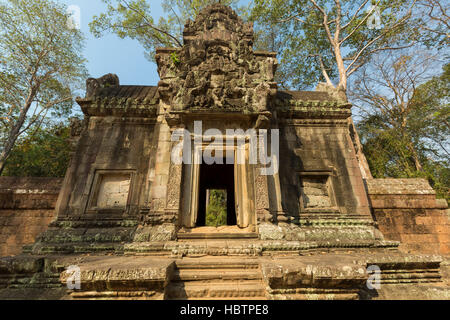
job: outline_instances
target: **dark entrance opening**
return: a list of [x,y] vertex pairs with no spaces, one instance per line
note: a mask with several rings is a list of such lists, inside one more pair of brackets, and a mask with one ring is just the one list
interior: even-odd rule
[[199,200],[196,227],[206,226],[206,205],[208,201],[207,196],[209,194],[208,190],[226,190],[226,211],[227,215],[226,220],[228,226],[236,225],[235,200],[234,171],[234,164],[225,164],[225,158],[224,160],[224,164],[214,164],[210,165],[201,163],[200,168]]

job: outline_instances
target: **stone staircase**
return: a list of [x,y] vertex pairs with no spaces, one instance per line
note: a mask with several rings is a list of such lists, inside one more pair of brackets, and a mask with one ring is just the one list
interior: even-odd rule
[[216,258],[185,258],[176,262],[176,268],[171,277],[169,285],[165,288],[165,299],[173,299],[218,300],[222,299],[235,300],[263,300],[267,299],[265,286],[262,279],[262,275],[258,261],[250,259],[237,259],[226,257],[218,257]]

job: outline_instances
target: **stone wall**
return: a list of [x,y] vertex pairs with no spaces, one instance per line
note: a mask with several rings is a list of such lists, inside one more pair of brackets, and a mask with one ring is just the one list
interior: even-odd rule
[[388,240],[401,241],[400,249],[405,252],[417,253],[450,254],[450,214],[447,203],[444,199],[436,199],[436,194],[425,179],[369,179],[367,183],[368,192],[374,216],[378,224],[380,230]]
[[91,215],[95,220],[99,220],[107,214],[109,218],[129,214],[136,217],[138,213],[138,207],[146,204],[148,167],[151,155],[155,153],[153,137],[154,128],[152,119],[114,116],[90,116],[87,127],[82,133],[67,173],[60,199],[56,209],[59,219],[68,218],[77,220],[81,216]]
[[34,243],[36,237],[47,229],[48,224],[52,221],[55,216],[54,210],[63,179],[57,178],[28,178],[6,177],[0,177],[0,256],[6,256],[20,254],[24,245]]
[[280,178],[283,208],[289,215],[306,214],[317,216],[321,213],[332,214],[336,216],[346,215],[363,219],[370,219],[370,211],[362,177],[345,121],[338,119],[316,124],[312,124],[302,119],[289,120],[285,119],[280,124],[280,150],[282,165],[280,165]]

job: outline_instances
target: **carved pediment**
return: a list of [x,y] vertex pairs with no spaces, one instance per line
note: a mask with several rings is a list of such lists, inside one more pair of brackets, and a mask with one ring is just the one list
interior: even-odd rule
[[159,86],[160,94],[165,103],[175,110],[203,109],[246,110],[252,112],[261,112],[267,110],[268,101],[276,95],[276,85],[273,81],[277,63],[275,53],[253,53],[253,26],[243,22],[231,8],[218,4],[207,7],[201,11],[195,21],[188,21],[185,26],[183,47],[179,49],[158,49],[156,58],[161,79]]

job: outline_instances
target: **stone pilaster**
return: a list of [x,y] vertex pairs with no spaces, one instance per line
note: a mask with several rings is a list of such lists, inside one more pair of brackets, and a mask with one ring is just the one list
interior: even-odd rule
[[[172,159],[172,153],[177,152],[175,149],[178,144],[183,143],[184,136],[182,136],[176,141],[170,141],[170,149],[168,157],[169,157],[170,165],[167,188],[167,192],[165,210],[165,222],[174,222],[180,217],[181,203],[182,179],[182,171],[183,163],[175,163]],[[165,118],[167,118],[168,125],[170,126],[170,134],[172,135],[174,131],[184,129],[184,125],[180,123],[179,119],[176,117],[174,118],[169,115]],[[180,156],[182,156],[182,150],[180,150]]]
[[257,219],[258,223],[265,222],[273,220],[269,210],[269,199],[268,188],[267,177],[266,175],[262,175],[260,171],[261,171],[262,167],[257,167],[255,174],[256,175],[255,182],[256,207]]

